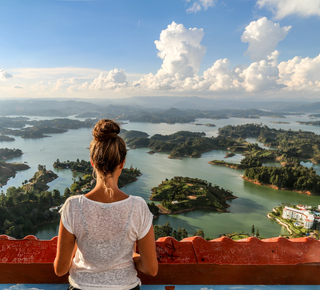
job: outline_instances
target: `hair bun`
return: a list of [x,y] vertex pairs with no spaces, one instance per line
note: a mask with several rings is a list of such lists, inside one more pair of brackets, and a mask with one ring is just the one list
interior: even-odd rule
[[118,124],[112,120],[107,119],[103,119],[99,121],[95,126],[92,133],[95,140],[100,141],[100,142],[103,141],[116,138],[120,132],[120,128]]

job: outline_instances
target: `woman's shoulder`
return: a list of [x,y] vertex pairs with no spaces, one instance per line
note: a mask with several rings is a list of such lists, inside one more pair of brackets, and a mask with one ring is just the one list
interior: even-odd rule
[[140,210],[144,208],[148,208],[148,204],[147,203],[142,197],[138,196],[130,196],[130,197],[134,204],[135,208],[138,208],[136,209]]
[[69,197],[68,197],[65,202],[64,204],[66,205],[67,204],[75,204],[81,202],[79,201],[83,199],[83,195],[74,195]]
[[136,202],[142,203],[146,203],[144,199],[142,197],[133,195],[130,195],[130,198]]
[[83,198],[83,195],[75,195],[68,197],[66,201],[79,200]]

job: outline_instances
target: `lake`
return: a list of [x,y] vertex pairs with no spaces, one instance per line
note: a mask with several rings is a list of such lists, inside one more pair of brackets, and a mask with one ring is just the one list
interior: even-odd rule
[[[224,160],[225,151],[216,150],[205,153],[199,158],[168,159],[168,154],[163,153],[147,154],[148,148],[141,148],[128,151],[126,167],[134,166],[140,169],[142,173],[138,180],[125,186],[121,189],[128,194],[142,196],[147,202],[151,194],[151,188],[158,185],[166,178],[170,179],[175,176],[185,176],[204,179],[226,189],[230,189],[237,198],[229,202],[229,213],[214,213],[207,210],[200,210],[174,215],[163,215],[154,220],[154,224],[164,225],[168,220],[173,229],[181,227],[186,229],[191,236],[197,229],[203,229],[207,237],[216,238],[225,233],[240,232],[251,233],[252,224],[259,230],[260,235],[266,238],[278,236],[287,233],[285,229],[275,222],[268,219],[266,215],[276,206],[282,203],[316,205],[320,204],[320,197],[310,196],[288,191],[280,191],[246,182],[242,178],[243,170],[236,170],[207,163],[213,159]],[[59,189],[62,195],[66,187],[70,187],[76,176],[69,170],[55,170],[52,165],[59,157],[60,161],[82,159],[89,160],[89,152],[88,148],[92,138],[90,129],[79,129],[60,134],[53,134],[49,137],[38,139],[23,139],[17,136],[15,142],[0,142],[0,146],[4,148],[19,148],[25,153],[20,157],[8,160],[8,162],[26,162],[31,168],[17,173],[15,178],[9,180],[8,184],[0,189],[4,191],[11,186],[20,186],[23,181],[30,179],[37,170],[38,164],[45,165],[48,170],[52,170],[60,176],[49,184],[50,190]],[[320,127],[301,125],[296,121],[310,121],[309,116],[289,116],[285,118],[276,118],[264,117],[257,119],[234,118],[217,120],[207,119],[200,119],[195,122],[204,124],[211,123],[217,127],[210,127],[203,125],[196,125],[192,123],[184,124],[166,124],[136,123],[126,122],[122,127],[127,130],[138,130],[146,132],[150,135],[157,134],[171,134],[181,130],[196,132],[205,132],[207,136],[217,136],[219,127],[252,123],[261,123],[273,128],[312,131],[320,135]],[[51,224],[40,227],[36,235],[39,239],[50,239],[58,234],[58,224]],[[238,154],[226,160],[232,162],[240,162],[242,156]],[[320,165],[313,165],[315,170],[320,174]],[[290,124],[272,123],[286,121]],[[305,166],[313,166],[310,162]],[[249,142],[256,142],[250,138]]]

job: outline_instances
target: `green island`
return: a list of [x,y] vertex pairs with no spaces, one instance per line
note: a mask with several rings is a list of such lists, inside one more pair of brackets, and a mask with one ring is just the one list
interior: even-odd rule
[[39,165],[38,168],[39,169],[29,181],[26,179],[20,187],[9,187],[6,192],[6,195],[2,190],[0,196],[0,232],[15,238],[22,238],[29,234],[33,234],[38,226],[55,220],[59,220],[59,214],[49,209],[50,208],[61,204],[63,200],[58,190],[46,191],[48,187],[46,183],[50,182],[58,176],[51,171],[47,171],[45,166]]
[[320,126],[320,121],[307,121],[309,122],[303,121],[297,121],[298,124],[313,126]]
[[231,191],[223,189],[216,185],[212,186],[210,182],[196,178],[184,177],[177,176],[169,180],[167,179],[162,182],[159,186],[152,188],[152,194],[149,200],[156,201],[161,201],[161,204],[157,205],[160,210],[159,214],[176,214],[197,209],[209,209],[220,212],[227,212],[226,208],[229,207],[227,200],[236,198]]
[[[75,172],[83,173],[83,177],[79,177],[79,180],[75,182],[71,185],[71,191],[74,193],[87,192],[91,190],[95,186],[94,179],[92,175],[92,166],[90,161],[81,160],[77,159],[76,161],[69,161],[69,160],[62,162],[58,159],[54,162],[53,167],[59,169],[69,169]],[[125,186],[127,184],[137,180],[137,177],[142,175],[139,169],[131,167],[129,168],[123,168],[120,176],[118,182],[118,186],[121,187]]]
[[281,157],[294,159],[301,161],[309,160],[314,163],[320,163],[320,136],[310,131],[298,131],[278,129],[273,129],[261,124],[246,124],[244,125],[233,126],[229,125],[219,129],[219,136],[234,139],[245,139],[249,137],[253,137],[257,138],[257,141],[264,143],[267,147],[277,148],[278,151],[274,153],[274,161],[281,161],[276,159]]
[[289,190],[307,194],[312,195],[320,195],[320,176],[316,174],[315,170],[312,168],[308,168],[303,166],[291,167],[261,166],[263,167],[255,167],[246,169],[244,172],[243,178],[248,181],[261,185],[271,186],[276,189]]
[[12,149],[4,148],[0,148],[0,160],[4,160],[13,158],[21,156],[23,154],[21,150],[19,149]]
[[[168,152],[169,154],[168,158],[173,158],[178,159],[182,157],[189,157],[194,158],[201,157],[201,154],[216,149],[222,149],[233,146],[239,143],[234,140],[228,139],[221,137],[205,137],[205,132],[198,132],[180,131],[173,134],[167,135],[155,134],[149,138],[146,133],[138,131],[126,131],[121,135],[124,139],[130,148],[137,148],[146,147],[151,149],[150,153],[163,152]],[[147,135],[143,138],[143,133]]]
[[216,127],[216,125],[214,124],[209,123],[205,124],[199,123],[195,123],[196,126],[203,126],[212,127]]
[[[3,135],[8,135],[19,136],[23,138],[37,138],[50,137],[46,134],[55,134],[62,133],[66,132],[71,129],[88,128],[92,128],[98,119],[88,119],[84,121],[73,120],[66,118],[62,118],[47,120],[31,121],[27,118],[4,118],[3,116],[2,121],[0,117],[0,133]],[[17,128],[14,130],[10,129],[12,128]]]
[[[21,238],[34,233],[39,226],[48,223],[58,222],[60,219],[59,209],[68,197],[72,195],[86,193],[94,187],[95,183],[91,174],[85,174],[79,177],[71,186],[71,188],[66,188],[63,195],[57,190],[48,191],[47,183],[58,177],[54,172],[48,170],[42,165],[38,165],[38,170],[30,180],[25,180],[20,187],[9,187],[5,193],[1,190],[0,199],[0,233],[16,238]],[[138,169],[131,168],[124,169],[119,179],[119,186],[123,186],[128,183],[136,180],[141,173]],[[83,172],[88,172],[83,168],[91,167],[90,162],[84,162],[83,160],[78,162],[65,162],[72,166],[77,167],[80,173],[81,165],[86,164],[86,166],[82,166]]]
[[[284,204],[276,207],[270,212],[267,215],[268,218],[274,220],[282,226],[286,228],[290,234],[283,237],[290,238],[294,238],[308,236],[312,237],[318,240],[320,239],[319,230],[319,223],[313,218],[319,216],[320,212],[319,213],[319,208],[308,206],[300,205],[296,205]],[[306,225],[305,220],[302,218],[305,214],[312,222],[312,224]],[[290,215],[290,211],[294,211],[296,212],[295,216],[296,218]],[[289,212],[284,214],[286,210]]]
[[2,161],[0,161],[0,187],[1,187],[7,184],[7,182],[11,177],[15,177],[15,175],[17,172],[18,171],[25,170],[30,168],[27,164],[19,163],[9,163]]
[[209,161],[208,163],[214,165],[218,165],[227,167],[235,169],[245,169],[246,167],[244,165],[236,163],[226,162],[222,160],[211,160],[213,161]]
[[2,134],[0,136],[0,142],[15,141],[15,138]]

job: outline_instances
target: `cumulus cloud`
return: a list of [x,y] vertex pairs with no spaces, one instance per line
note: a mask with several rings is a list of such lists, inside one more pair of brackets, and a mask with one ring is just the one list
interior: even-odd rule
[[320,16],[320,0],[263,0],[258,0],[257,3],[258,7],[261,8],[265,7],[271,10],[275,16],[276,19],[281,19],[287,16],[292,15],[296,15],[300,16],[305,17],[316,15]]
[[181,90],[184,81],[189,78],[194,78],[197,74],[206,50],[204,46],[200,45],[204,34],[203,29],[191,28],[187,29],[183,25],[172,22],[167,28],[161,32],[159,40],[154,41],[157,49],[158,49],[158,55],[163,61],[161,67],[155,75],[150,73],[137,81],[133,82],[132,86],[136,91],[140,88],[144,88],[147,90],[157,89],[162,90]]
[[156,48],[159,50],[158,55],[163,61],[161,68],[157,73],[158,75],[175,77],[179,79],[184,79],[195,75],[198,71],[206,50],[200,43],[204,34],[203,29],[192,28],[186,29],[183,25],[172,22],[167,28],[161,32],[160,39],[155,41]]
[[0,80],[4,80],[10,78],[12,78],[12,75],[7,72],[3,69],[1,69],[0,72]]
[[122,87],[124,87],[127,85],[125,72],[123,69],[119,69],[115,68],[117,69],[112,70],[107,73],[101,73],[98,78],[94,79],[90,86],[90,88],[95,89],[114,89]]
[[302,58],[297,56],[290,60],[279,63],[279,76],[282,83],[286,85],[288,89],[303,90],[308,90],[306,91],[314,90],[320,90],[320,54],[314,58],[308,58],[310,57]]
[[290,30],[291,26],[280,27],[279,23],[275,23],[269,20],[265,16],[256,21],[253,21],[246,27],[244,32],[241,37],[241,41],[249,44],[246,54],[248,54],[253,61],[259,61],[266,58],[267,56],[275,50],[279,42],[284,39]]
[[185,83],[186,87],[190,86],[190,89],[204,91],[222,91],[233,90],[241,87],[241,84],[239,82],[239,69],[237,68],[231,70],[229,69],[230,63],[230,59],[224,58],[226,59],[221,59],[216,61],[213,66],[204,72],[202,78],[201,76],[194,79],[192,83],[190,79]]
[[186,0],[187,2],[191,2],[192,4],[192,6],[187,9],[187,13],[195,13],[201,11],[202,9],[206,10],[210,7],[214,7],[215,3],[215,0],[200,0],[196,1]]
[[278,51],[274,51],[273,53],[268,56],[266,60],[262,60],[258,62],[253,62],[248,68],[244,69],[242,73],[240,73],[240,77],[243,78],[243,85],[246,91],[251,92],[262,91],[285,87],[283,85],[278,83],[279,77],[279,72],[277,64],[278,55],[279,55]]

